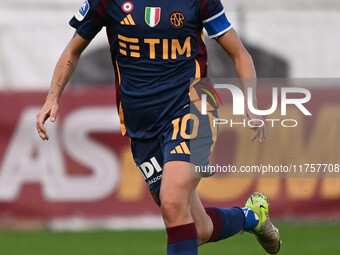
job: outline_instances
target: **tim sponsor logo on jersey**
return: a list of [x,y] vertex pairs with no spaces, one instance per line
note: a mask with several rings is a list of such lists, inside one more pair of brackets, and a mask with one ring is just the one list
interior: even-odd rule
[[[142,39],[136,38],[132,38],[121,35],[118,35],[120,49],[119,50],[122,55],[137,58],[141,58],[140,49],[140,45],[147,45],[149,50],[148,54],[150,59],[154,59],[158,58],[165,59],[176,59],[180,55],[184,55],[187,57],[191,57],[191,37],[189,36],[181,43],[179,39],[162,39],[146,38]],[[156,49],[161,46],[162,52],[161,56],[156,56]]]

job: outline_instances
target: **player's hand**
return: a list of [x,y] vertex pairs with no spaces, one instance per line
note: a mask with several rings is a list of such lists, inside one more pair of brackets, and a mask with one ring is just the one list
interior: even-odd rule
[[58,112],[58,104],[56,101],[49,99],[47,99],[45,103],[41,109],[37,116],[37,120],[36,127],[39,135],[42,139],[43,140],[48,140],[49,138],[46,131],[44,124],[47,119],[50,118],[51,122],[54,122],[56,119]]
[[254,132],[251,139],[252,142],[256,140],[258,137],[258,140],[261,144],[266,137],[267,139],[267,131],[266,124],[264,120],[263,116],[258,115],[254,114],[246,107],[246,113],[243,117],[244,120],[252,120],[251,123],[252,126],[259,126],[257,127],[250,127]]

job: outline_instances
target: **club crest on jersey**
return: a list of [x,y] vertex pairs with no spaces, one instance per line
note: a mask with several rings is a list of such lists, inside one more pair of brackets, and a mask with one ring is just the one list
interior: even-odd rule
[[82,21],[84,19],[88,12],[90,8],[90,6],[88,0],[85,0],[83,4],[82,4],[80,8],[75,15],[75,17],[78,21]]
[[146,7],[145,10],[145,20],[147,24],[151,27],[155,27],[159,22],[160,21],[161,9],[160,7]]
[[185,22],[185,18],[184,14],[178,11],[174,12],[173,12],[170,17],[170,22],[173,27],[178,28],[179,28],[183,26]]
[[122,5],[122,10],[126,13],[128,13],[132,11],[134,6],[132,2],[128,1],[126,3],[125,1]]

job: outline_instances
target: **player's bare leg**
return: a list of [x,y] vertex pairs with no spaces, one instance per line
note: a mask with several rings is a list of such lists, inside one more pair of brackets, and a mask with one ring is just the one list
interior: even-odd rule
[[232,236],[242,231],[245,221],[245,217],[242,209],[238,207],[232,208],[204,208],[199,198],[195,189],[198,184],[200,179],[190,177],[190,162],[170,161],[164,165],[160,194],[161,206],[162,215],[167,229],[168,239],[168,255],[178,255],[182,254],[189,255],[198,255],[198,244],[222,240]]
[[[277,253],[279,249],[280,240],[277,232],[273,231],[261,232],[262,225],[269,225],[268,214],[266,214],[266,220],[261,218],[261,213],[257,212],[257,204],[246,205],[242,210],[240,207],[224,208],[218,208],[214,207],[208,208],[204,208],[195,189],[200,181],[190,176],[190,163],[182,161],[170,161],[164,165],[160,195],[162,215],[167,229],[168,239],[168,255],[198,255],[198,246],[208,242],[216,242],[230,237],[245,230],[255,233],[261,244],[269,253]],[[258,232],[257,228],[261,229]]]
[[200,179],[190,177],[190,163],[182,161],[169,161],[164,166],[160,192],[161,208],[163,218],[167,229],[168,238],[167,255],[197,255],[199,243],[202,244],[208,242],[212,242],[222,240],[232,236],[242,231],[245,221],[245,217],[242,209],[238,207],[232,208],[204,208],[200,201],[195,189],[198,184]]
[[169,161],[164,166],[160,192],[161,210],[165,225],[167,229],[168,238],[167,255],[178,255],[182,254],[191,255],[198,255],[198,237],[196,227],[190,211],[193,197],[195,189],[199,180],[200,179],[194,179],[190,177],[190,163],[181,161]]
[[191,201],[197,185],[199,181],[198,179],[194,179],[190,177],[190,163],[182,161],[169,161],[164,166],[160,194],[161,205],[161,209],[163,217],[166,227],[172,227],[183,224],[192,223],[193,219],[191,215],[190,208]]
[[197,229],[199,245],[209,242],[210,239],[212,235],[214,227],[213,228],[213,223],[211,219],[206,212],[204,207],[198,195],[196,190],[195,189],[191,203],[191,214],[194,220]]

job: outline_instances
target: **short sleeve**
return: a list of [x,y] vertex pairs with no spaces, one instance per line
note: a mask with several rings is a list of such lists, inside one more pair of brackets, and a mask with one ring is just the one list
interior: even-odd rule
[[69,24],[76,29],[77,33],[85,39],[88,40],[92,40],[105,24],[106,16],[106,10],[107,0],[85,0],[79,9],[70,21]]
[[225,13],[224,8],[220,0],[199,0],[201,1],[201,5],[202,21],[205,28],[210,38],[216,38],[230,30],[232,27],[232,25],[228,20]]

